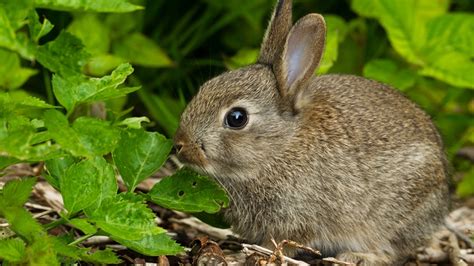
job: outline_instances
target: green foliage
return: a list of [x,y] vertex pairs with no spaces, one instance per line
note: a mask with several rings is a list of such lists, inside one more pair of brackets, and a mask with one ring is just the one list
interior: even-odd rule
[[[0,0],[0,57],[3,63],[0,67],[0,169],[21,162],[45,162],[43,177],[62,194],[64,209],[59,220],[42,226],[24,206],[37,179],[30,178],[8,181],[0,191],[0,216],[8,222],[11,233],[0,241],[0,260],[6,264],[45,265],[73,264],[80,261],[97,264],[116,264],[122,262],[111,249],[97,250],[81,247],[81,242],[94,235],[107,235],[119,243],[145,255],[155,256],[181,253],[184,249],[167,235],[163,228],[158,227],[155,222],[155,215],[146,203],[145,198],[133,192],[137,185],[156,171],[165,163],[173,143],[161,134],[144,130],[141,122],[151,122],[146,116],[132,117],[130,108],[123,110],[129,94],[139,89],[139,86],[130,86],[134,69],[127,61],[147,67],[166,67],[174,64],[162,48],[148,36],[136,31],[134,19],[130,17],[128,26],[124,28],[122,17],[110,14],[85,13],[85,11],[102,12],[130,12],[143,8],[124,0],[102,1],[23,0],[15,2]],[[36,8],[43,10],[74,11],[73,21],[67,26],[58,23],[54,15],[46,19]],[[70,233],[55,236],[49,235],[47,230],[63,225],[70,227]],[[129,193],[118,193],[117,168],[128,188]],[[203,202],[212,200],[213,193],[208,193]],[[219,200],[227,200],[224,195],[219,194]],[[222,190],[215,185],[216,194]]]
[[138,184],[153,173],[163,165],[172,147],[172,142],[160,134],[148,132],[140,129],[129,129],[123,131],[119,145],[114,151],[113,154],[114,161],[125,183],[129,189],[129,191],[133,191]]
[[[109,249],[93,251],[80,246],[81,241],[93,235],[103,234],[139,253],[151,256],[180,253],[183,249],[154,224],[154,215],[145,203],[144,198],[170,208],[190,212],[214,224],[221,224],[208,215],[229,204],[223,190],[210,180],[185,169],[159,183],[144,197],[133,192],[138,184],[162,166],[171,150],[171,140],[151,130],[159,130],[171,138],[177,128],[180,114],[193,94],[204,81],[221,72],[254,63],[274,0],[242,1],[201,0],[195,1],[93,0],[0,0],[0,165],[0,169],[19,162],[45,162],[44,178],[63,195],[65,209],[61,219],[45,226],[49,229],[62,224],[71,226],[71,234],[51,236],[23,206],[29,196],[35,178],[8,182],[0,193],[0,213],[11,225],[12,235],[0,241],[0,259],[8,263],[43,265],[71,264],[80,261],[99,264],[119,263],[117,256]],[[328,27],[326,47],[321,64],[316,74],[343,73],[362,75],[391,85],[401,90],[430,114],[441,132],[446,145],[448,155],[456,170],[465,173],[457,188],[458,196],[473,195],[473,165],[454,156],[461,148],[474,145],[473,96],[474,19],[472,2],[457,0],[361,0],[343,1],[301,0],[294,3],[295,20],[310,12],[323,13]],[[116,177],[119,172],[129,193],[118,193]]]
[[[228,207],[229,202],[224,190],[220,188],[216,183],[210,181],[209,178],[198,174],[186,168],[182,168],[172,176],[165,178],[155,185],[148,194],[151,201],[168,208],[189,212],[199,212],[204,211],[208,213],[214,213],[220,210],[221,207]],[[214,193],[213,198],[206,196],[210,193]]]

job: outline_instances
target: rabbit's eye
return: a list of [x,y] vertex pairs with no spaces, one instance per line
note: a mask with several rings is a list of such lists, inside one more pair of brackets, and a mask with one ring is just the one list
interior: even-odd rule
[[232,108],[226,115],[225,120],[224,122],[226,127],[228,127],[232,129],[240,129],[244,128],[248,121],[247,111],[243,108],[237,107],[236,108]]

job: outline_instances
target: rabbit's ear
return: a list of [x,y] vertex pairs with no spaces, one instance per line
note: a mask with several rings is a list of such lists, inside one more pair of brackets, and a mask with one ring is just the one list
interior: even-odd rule
[[272,65],[274,62],[276,57],[280,55],[283,49],[286,38],[291,28],[292,24],[292,0],[278,0],[277,4],[272,15],[270,22],[268,26],[261,46],[260,54],[258,60],[259,64],[260,63]]
[[309,14],[300,19],[292,28],[287,37],[282,54],[276,61],[273,66],[275,74],[277,78],[280,92],[283,97],[291,99],[292,104],[296,104],[294,101],[297,97],[299,91],[309,80],[314,73],[321,60],[324,49],[325,43],[326,26],[323,17],[318,14]]

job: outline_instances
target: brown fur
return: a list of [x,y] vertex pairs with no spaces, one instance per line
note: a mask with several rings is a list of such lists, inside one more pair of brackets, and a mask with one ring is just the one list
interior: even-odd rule
[[[315,247],[327,254],[338,254],[339,258],[368,265],[389,265],[398,263],[421,245],[442,222],[447,210],[448,197],[444,154],[440,138],[429,117],[413,103],[398,92],[383,84],[356,76],[338,75],[311,76],[318,64],[324,47],[323,20],[319,15],[309,15],[297,22],[291,30],[281,27],[286,37],[281,42],[281,31],[275,34],[280,23],[291,21],[291,1],[281,0],[276,8],[262,47],[260,63],[223,74],[205,83],[184,112],[174,141],[181,147],[178,156],[191,166],[214,177],[225,187],[231,198],[231,206],[224,213],[235,231],[251,241],[271,247],[270,238],[278,240],[290,239]],[[249,121],[246,127],[240,130],[225,128],[223,121],[226,112],[236,106],[245,108],[249,114]],[[294,46],[305,54],[304,58],[294,56]],[[305,35],[318,36],[318,41]]]

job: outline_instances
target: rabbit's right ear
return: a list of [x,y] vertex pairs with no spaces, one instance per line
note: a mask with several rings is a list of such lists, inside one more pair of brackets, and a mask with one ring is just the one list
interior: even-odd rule
[[271,65],[275,62],[276,58],[280,56],[284,47],[285,42],[288,34],[292,26],[292,0],[278,0],[277,4],[274,10],[269,24],[266,31],[261,47],[259,56],[258,61],[260,63]]
[[281,54],[276,59],[272,66],[277,80],[280,93],[292,106],[294,110],[300,109],[298,108],[305,100],[305,96],[302,92],[307,83],[313,75],[321,60],[323,54],[325,43],[326,27],[324,19],[320,14],[309,14],[302,18],[293,26],[288,35]]

